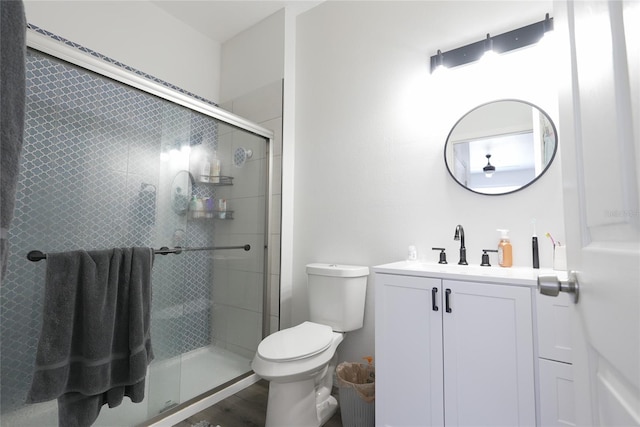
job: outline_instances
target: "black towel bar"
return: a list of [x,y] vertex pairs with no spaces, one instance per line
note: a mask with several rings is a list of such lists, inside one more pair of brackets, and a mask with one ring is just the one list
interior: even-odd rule
[[[183,252],[198,251],[228,250],[233,249],[242,249],[248,252],[252,247],[248,244],[244,244],[246,245],[230,246],[202,247],[173,247],[175,248],[162,247],[158,249],[154,249],[154,253],[160,255],[175,254],[179,254]],[[36,262],[47,258],[47,255],[41,251],[34,250],[27,253],[27,258],[29,261]]]

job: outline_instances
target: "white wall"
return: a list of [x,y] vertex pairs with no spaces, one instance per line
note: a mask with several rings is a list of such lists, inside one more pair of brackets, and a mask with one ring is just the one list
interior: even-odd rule
[[224,103],[268,85],[283,78],[284,56],[284,10],[280,10],[252,27],[242,32],[223,44],[221,56],[221,79],[220,102]]
[[[307,319],[308,311],[304,264],[311,262],[336,262],[370,266],[405,259],[408,244],[416,244],[421,259],[437,262],[438,254],[430,249],[435,246],[446,247],[449,261],[457,263],[459,243],[452,240],[456,224],[462,224],[466,232],[467,259],[478,266],[483,248],[496,248],[499,238],[496,228],[511,229],[515,265],[531,266],[531,218],[537,218],[539,236],[548,231],[562,241],[564,230],[559,157],[545,175],[531,187],[508,196],[482,196],[463,189],[447,174],[442,153],[447,134],[460,116],[481,103],[502,98],[518,98],[537,104],[557,122],[556,89],[544,76],[553,75],[554,62],[546,57],[524,64],[532,49],[510,53],[508,63],[490,72],[479,64],[452,69],[447,77],[429,76],[429,57],[439,49],[443,51],[482,39],[488,31],[497,34],[544,19],[545,12],[553,13],[551,2],[423,2],[327,2],[301,15],[297,21],[295,180],[292,292],[292,325]],[[339,350],[341,360],[356,360],[373,353],[373,280],[369,280],[364,329],[349,333]],[[551,245],[541,237],[541,266],[551,267]]]
[[220,44],[206,37],[179,20],[172,17],[149,1],[91,1],[25,0],[25,9],[28,22],[83,46],[212,101],[219,102],[220,78]]

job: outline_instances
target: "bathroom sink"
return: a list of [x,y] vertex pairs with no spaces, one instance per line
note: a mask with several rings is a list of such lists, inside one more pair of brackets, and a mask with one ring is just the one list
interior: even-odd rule
[[443,264],[415,261],[401,261],[393,263],[376,266],[372,269],[377,273],[381,273],[431,277],[454,280],[460,280],[480,282],[509,284],[531,286],[537,286],[537,279],[539,274],[556,274],[563,273],[549,269],[536,269],[525,267],[516,267],[504,268],[497,266],[484,267],[471,265]]

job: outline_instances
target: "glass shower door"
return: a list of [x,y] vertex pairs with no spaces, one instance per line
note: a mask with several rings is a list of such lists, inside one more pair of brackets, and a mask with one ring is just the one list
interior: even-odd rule
[[[163,132],[163,149],[158,201],[158,244],[204,249],[156,259],[154,270],[154,291],[159,293],[152,318],[152,330],[160,332],[153,337],[160,355],[150,368],[149,416],[153,417],[251,371],[250,362],[262,337],[263,298],[266,276],[266,254],[268,166],[268,140],[189,110],[189,119],[176,121],[190,126],[165,128]],[[172,117],[177,113],[171,105],[171,111],[164,114]],[[169,117],[165,122],[174,123]]]
[[[103,407],[96,426],[134,426],[250,371],[249,364],[262,335],[268,271],[266,245],[268,230],[269,139],[226,124],[208,114],[171,102],[30,49],[28,54],[27,117],[15,215],[9,239],[11,247],[8,273],[0,290],[2,358],[1,407],[2,426],[56,425],[56,401],[30,405],[23,404],[30,384],[42,314],[46,261],[30,262],[24,257],[28,251],[59,252],[133,246],[237,249],[186,251],[176,255],[156,255],[153,268],[152,339],[156,359],[150,364],[145,401],[134,405],[127,399],[117,408]],[[213,159],[213,151],[221,163],[221,175],[202,176],[204,158]]]

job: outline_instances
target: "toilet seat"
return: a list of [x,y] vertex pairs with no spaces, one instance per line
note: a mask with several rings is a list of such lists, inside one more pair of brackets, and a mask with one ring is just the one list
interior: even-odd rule
[[279,331],[265,338],[259,345],[257,351],[258,355],[265,360],[276,362],[284,362],[298,360],[310,357],[322,352],[331,346],[333,339],[333,331],[330,326],[306,321],[299,325]]

